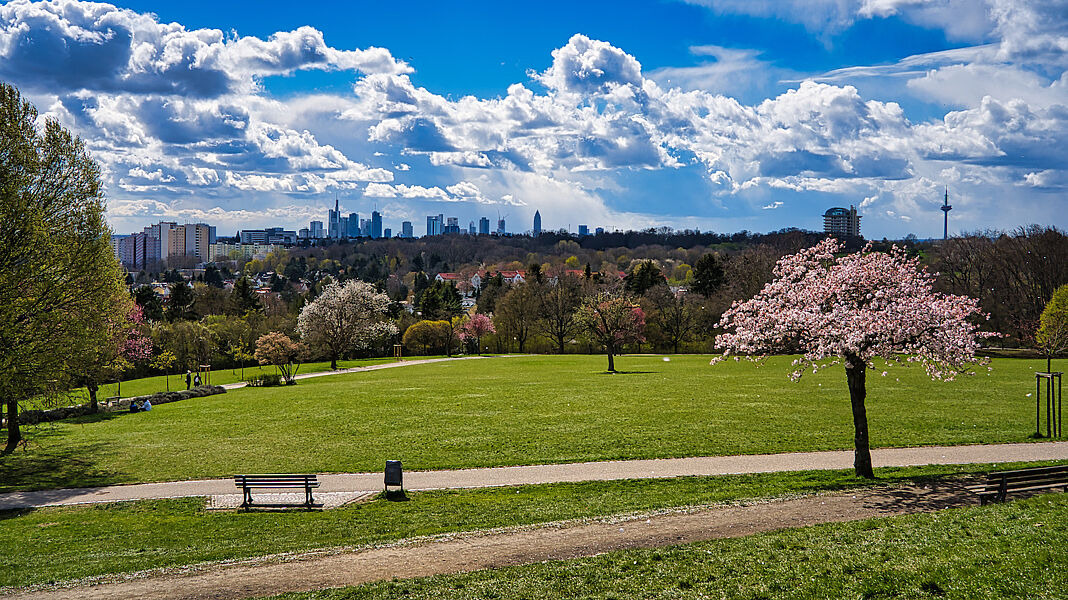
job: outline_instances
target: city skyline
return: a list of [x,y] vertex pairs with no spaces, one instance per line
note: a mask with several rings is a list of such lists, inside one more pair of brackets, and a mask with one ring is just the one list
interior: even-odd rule
[[768,4],[730,0],[549,4],[522,14],[523,27],[513,27],[519,9],[469,5],[453,11],[418,1],[405,8],[403,20],[388,6],[303,6],[298,14],[277,3],[164,3],[137,0],[106,4],[16,0],[0,7],[0,78],[17,86],[42,111],[83,137],[102,168],[110,223],[116,231],[136,231],[159,220],[216,223],[222,230],[275,226],[296,230],[322,218],[321,202],[336,197],[364,216],[376,205],[385,223],[420,222],[429,214],[455,214],[464,229],[483,216],[527,224],[540,207],[546,231],[597,223],[609,229],[640,229],[648,223],[715,231],[820,229],[820,215],[829,206],[858,206],[869,237],[941,236],[945,187],[954,191],[950,233],[1042,223],[1066,228],[1068,176],[1067,14],[1056,4],[1029,2],[786,1]]

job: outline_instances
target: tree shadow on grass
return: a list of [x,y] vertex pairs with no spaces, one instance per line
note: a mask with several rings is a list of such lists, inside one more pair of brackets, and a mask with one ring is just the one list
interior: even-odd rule
[[65,497],[63,488],[95,487],[114,484],[126,481],[124,474],[103,469],[96,464],[94,457],[105,448],[103,443],[83,444],[75,447],[65,446],[61,444],[62,433],[54,429],[43,428],[28,433],[26,445],[5,456],[0,456],[0,492],[35,490],[53,490],[57,498]]
[[599,372],[598,375],[620,375],[643,374],[653,374],[658,372],[652,371],[613,371],[615,372],[608,371],[603,372]]

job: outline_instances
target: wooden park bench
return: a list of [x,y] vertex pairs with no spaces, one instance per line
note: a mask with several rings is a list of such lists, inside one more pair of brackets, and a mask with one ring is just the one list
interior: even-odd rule
[[316,474],[250,474],[248,475],[234,475],[235,485],[243,489],[243,499],[242,508],[247,508],[253,504],[251,488],[304,488],[306,493],[305,507],[313,507],[312,489],[320,486]]
[[982,505],[986,505],[989,501],[1004,502],[1009,492],[1026,492],[1056,489],[1060,488],[1068,493],[1068,465],[1062,466],[1041,467],[988,473],[985,485],[970,488],[978,494]]

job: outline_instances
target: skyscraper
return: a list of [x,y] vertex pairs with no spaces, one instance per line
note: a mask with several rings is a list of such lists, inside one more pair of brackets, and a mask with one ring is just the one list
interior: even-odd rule
[[488,235],[490,232],[490,220],[486,217],[481,217],[479,221],[479,226],[478,233],[481,235]]
[[504,218],[499,218],[497,224],[497,228],[496,233],[503,236],[506,232],[506,224]]
[[337,239],[342,237],[341,223],[338,199],[335,195],[335,208],[328,211],[328,236],[333,239]]
[[383,233],[383,237],[388,239],[392,237],[392,232],[391,228],[384,228]]
[[359,217],[358,213],[350,213],[347,219],[346,230],[346,236],[350,238],[355,238],[360,237]]
[[477,231],[476,226],[474,221],[470,221],[469,223],[468,232],[471,235],[475,235]]
[[587,225],[578,225],[578,235],[581,236],[588,236],[589,234],[589,229]]
[[310,234],[312,239],[323,239],[323,221],[311,221],[309,229],[310,229]]
[[533,218],[533,235],[536,236],[540,234],[542,230],[542,224],[541,220],[540,211],[536,211]]
[[377,210],[372,212],[371,217],[371,226],[370,237],[374,239],[382,237],[382,220],[381,215]]
[[427,225],[426,234],[427,236],[440,235],[443,233],[444,223],[444,216],[440,214],[436,216],[430,215],[427,216]]
[[413,226],[411,221],[402,221],[402,227],[400,237],[405,238],[410,238],[414,237],[414,233]]

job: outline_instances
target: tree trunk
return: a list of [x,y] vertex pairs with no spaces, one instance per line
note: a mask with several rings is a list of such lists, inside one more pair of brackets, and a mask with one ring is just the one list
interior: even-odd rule
[[337,370],[337,355],[332,353],[331,358],[331,366],[330,368],[333,372],[333,370]]
[[614,354],[613,349],[606,349],[608,360],[608,372],[615,373],[616,371],[614,367]]
[[562,336],[558,337],[558,344],[559,354],[562,355],[565,353],[565,345],[564,338],[565,337]]
[[855,433],[855,458],[854,462],[855,474],[860,478],[875,479],[873,470],[869,446],[869,436],[865,405],[866,389],[865,381],[866,371],[866,363],[855,357],[846,357],[846,371],[852,409]]
[[674,340],[676,341],[673,341],[673,354],[678,354],[678,347],[679,343],[678,340]]
[[98,387],[95,382],[91,382],[87,383],[86,388],[89,394],[90,408],[90,413],[97,413],[99,409],[97,395]]
[[12,398],[7,401],[7,423],[8,437],[6,446],[2,454],[8,454],[14,451],[22,439],[18,421],[18,401]]

